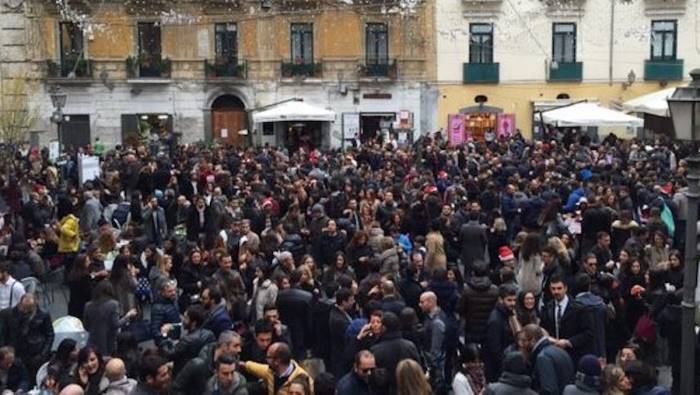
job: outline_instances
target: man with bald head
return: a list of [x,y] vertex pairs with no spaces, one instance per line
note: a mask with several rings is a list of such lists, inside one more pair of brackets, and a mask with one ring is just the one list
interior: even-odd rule
[[278,342],[269,346],[266,353],[267,365],[249,361],[242,364],[247,372],[260,379],[266,384],[268,395],[274,395],[279,393],[288,394],[288,389],[294,381],[304,380],[309,384],[308,388],[313,388],[313,380],[307,372],[302,368],[300,364],[293,360],[290,347],[286,343]]
[[100,386],[101,394],[108,395],[128,395],[135,388],[137,384],[136,380],[126,377],[126,369],[123,360],[116,358],[112,358],[106,363],[104,376],[106,380],[103,380]]
[[71,384],[62,389],[59,395],[84,395],[84,391],[83,388],[76,384]]
[[446,323],[447,317],[438,305],[437,295],[433,292],[429,291],[423,293],[420,297],[419,305],[426,317],[424,324],[430,334],[430,343],[427,351],[428,363],[433,368],[431,371],[431,383],[434,389],[437,394],[445,393],[446,389],[445,374],[446,349],[445,344],[445,339],[447,327]]

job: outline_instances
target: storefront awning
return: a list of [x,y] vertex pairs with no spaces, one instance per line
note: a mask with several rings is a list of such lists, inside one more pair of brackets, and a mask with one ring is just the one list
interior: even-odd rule
[[622,104],[624,111],[650,114],[661,117],[670,117],[667,99],[672,95],[676,88],[669,88],[638,97]]
[[[561,127],[613,127],[617,126],[628,127],[642,127],[644,122],[642,119],[617,111],[606,108],[594,103],[584,102],[548,111],[541,113],[545,123]],[[539,119],[540,113],[536,113],[536,118]]]
[[253,123],[259,123],[270,122],[293,121],[335,121],[336,115],[334,111],[328,110],[308,104],[302,101],[293,100],[275,105],[262,111],[253,113]]

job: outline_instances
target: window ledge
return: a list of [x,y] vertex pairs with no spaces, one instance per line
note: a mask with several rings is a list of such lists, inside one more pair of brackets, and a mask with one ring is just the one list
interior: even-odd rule
[[133,79],[127,79],[127,83],[129,84],[140,85],[153,85],[168,84],[172,83],[172,79],[168,78],[137,78]]
[[321,78],[311,77],[307,77],[305,78],[282,78],[281,77],[280,82],[284,84],[315,84],[319,85],[323,83],[323,79]]
[[50,77],[45,79],[48,84],[67,85],[90,85],[96,81],[92,78],[70,78],[66,77],[58,78],[54,77]]

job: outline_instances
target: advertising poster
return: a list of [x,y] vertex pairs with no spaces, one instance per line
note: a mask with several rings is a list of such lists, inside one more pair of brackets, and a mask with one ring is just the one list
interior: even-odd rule
[[454,115],[448,115],[448,130],[449,142],[451,146],[458,146],[464,143],[464,118],[461,114]]

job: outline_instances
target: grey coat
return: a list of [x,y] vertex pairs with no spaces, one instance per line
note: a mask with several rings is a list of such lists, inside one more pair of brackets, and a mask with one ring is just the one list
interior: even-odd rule
[[535,391],[530,388],[531,380],[527,375],[520,375],[508,372],[504,372],[496,383],[492,383],[487,386],[485,390],[485,395],[538,395]]
[[121,324],[119,311],[120,311],[119,301],[112,299],[101,301],[96,301],[88,302],[85,307],[83,324],[85,328],[89,333],[88,343],[93,345],[99,350],[102,355],[112,355],[115,349],[117,332]]

